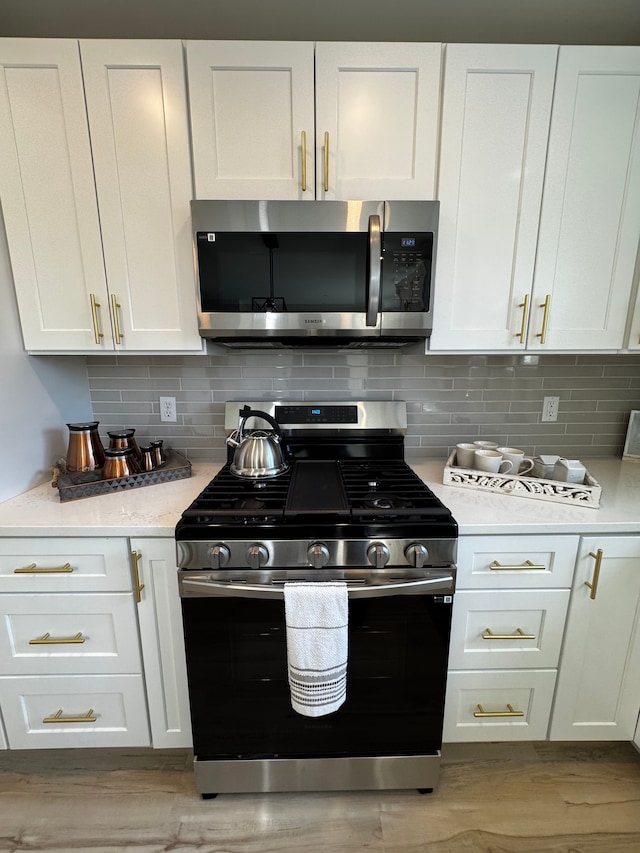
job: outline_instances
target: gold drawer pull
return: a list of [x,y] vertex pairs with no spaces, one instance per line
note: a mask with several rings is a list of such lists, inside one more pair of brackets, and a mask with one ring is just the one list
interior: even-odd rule
[[478,703],[476,707],[478,710],[474,712],[474,717],[478,718],[499,717],[524,717],[524,711],[516,711],[511,704],[507,703],[507,711],[485,711],[482,705]]
[[527,323],[528,308],[529,294],[524,294],[523,302],[518,305],[519,308],[523,308],[522,322],[520,332],[515,334],[516,337],[519,337],[521,343],[525,342],[526,325]]
[[42,722],[46,724],[49,723],[80,723],[95,722],[97,718],[92,707],[85,715],[81,716],[72,715],[70,716],[63,716],[63,710],[59,709],[54,715],[43,718]]
[[481,637],[485,640],[534,640],[537,638],[532,634],[525,634],[520,627],[516,628],[516,633],[512,634],[495,634],[487,627]]
[[101,307],[100,303],[96,299],[95,295],[91,292],[90,297],[90,301],[92,317],[95,344],[100,345],[101,343],[101,339],[105,335],[99,330],[99,325],[97,309]]
[[550,302],[550,294],[547,294],[544,302],[539,305],[540,308],[543,308],[543,313],[542,328],[540,332],[536,333],[536,337],[540,337],[540,343],[544,345],[546,341],[546,337],[548,321]]
[[302,192],[306,192],[307,188],[307,175],[306,152],[306,131],[301,131],[301,188]]
[[122,339],[124,336],[120,329],[118,310],[122,308],[121,302],[119,303],[115,294],[111,294],[111,303],[113,327],[115,343],[120,344]]
[[20,568],[14,569],[14,573],[32,573],[36,574],[43,573],[70,573],[74,571],[73,567],[68,563],[58,567],[38,567],[36,563],[31,563],[30,565]]
[[133,587],[136,603],[140,603],[142,599],[141,594],[142,591],[145,587],[144,583],[140,583],[139,566],[139,562],[142,558],[142,554],[136,551],[131,551],[132,565]]
[[85,642],[85,638],[82,636],[82,632],[78,632],[76,635],[69,637],[51,637],[50,633],[48,632],[39,637],[33,639],[29,641],[29,644],[80,644]]
[[530,560],[526,560],[524,563],[517,565],[502,565],[495,559],[489,566],[489,570],[500,570],[504,571],[517,570],[545,570],[547,566],[533,564]]
[[591,582],[585,581],[584,585],[591,589],[590,599],[595,601],[597,592],[599,577],[603,555],[603,550],[598,548],[597,553],[589,552],[589,555],[595,559],[594,573]]
[[329,132],[325,130],[324,137],[324,185],[323,183],[325,194],[329,189]]

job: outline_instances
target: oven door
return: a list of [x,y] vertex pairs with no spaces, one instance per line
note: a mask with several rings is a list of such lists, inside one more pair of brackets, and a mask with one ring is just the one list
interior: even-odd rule
[[424,755],[438,752],[441,745],[444,700],[455,570],[386,570],[322,572],[322,579],[347,581],[349,592],[349,648],[346,702],[333,714],[317,718],[304,717],[292,710],[288,684],[283,582],[300,579],[300,572],[287,571],[234,573],[180,571],[180,581],[195,754],[199,759],[240,759]]

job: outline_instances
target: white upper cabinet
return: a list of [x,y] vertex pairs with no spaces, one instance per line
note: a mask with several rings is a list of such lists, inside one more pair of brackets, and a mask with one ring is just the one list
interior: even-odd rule
[[440,213],[435,281],[434,327],[430,349],[519,349],[525,346],[529,302],[533,277],[539,217],[557,53],[556,46],[466,45],[446,45],[438,190]]
[[185,82],[181,42],[161,41],[82,41],[59,39],[1,39],[0,44],[0,157],[0,193],[26,350],[37,352],[88,352],[140,350],[200,350],[193,264],[190,247],[190,199],[192,194]]
[[[300,199],[314,197],[314,116],[313,93],[314,82],[313,43],[221,41],[189,41],[186,48],[196,199]],[[303,174],[307,179],[307,188],[303,190]]]
[[0,160],[0,196],[11,259],[25,347],[38,350],[103,350],[111,347],[111,335],[106,318],[105,339],[97,345],[92,320],[92,302],[107,310],[108,303],[90,145],[77,41],[61,39],[0,39]]
[[[535,331],[529,334],[529,347],[540,350],[593,349],[620,349],[624,344],[624,334],[640,234],[640,47],[568,47],[560,48],[549,143],[534,285],[531,323]],[[546,335],[542,339],[545,305],[547,309]]]
[[441,44],[354,43],[338,42],[316,44],[316,198],[327,199],[395,199],[418,200],[435,198],[435,179],[437,156],[441,55]]
[[186,43],[196,197],[238,199],[410,199],[433,198],[437,148],[441,45],[437,44],[318,43],[294,42],[191,41]]
[[640,232],[640,47],[560,47],[555,71],[557,47],[549,46],[452,45],[446,48],[439,186],[441,206],[435,294],[435,324],[430,349],[564,351],[615,350],[622,349]]
[[[200,350],[202,345],[197,326],[196,298],[190,222],[192,188],[183,51],[180,41],[92,40],[80,42],[86,98],[115,348],[125,350]],[[107,322],[107,311],[100,316]]]

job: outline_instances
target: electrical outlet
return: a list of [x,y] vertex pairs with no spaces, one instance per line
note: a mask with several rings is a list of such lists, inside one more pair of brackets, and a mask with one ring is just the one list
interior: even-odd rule
[[163,422],[176,422],[177,417],[176,414],[176,397],[170,397],[160,396],[160,420]]
[[553,422],[557,421],[559,406],[559,397],[555,396],[546,396],[543,401],[542,422]]

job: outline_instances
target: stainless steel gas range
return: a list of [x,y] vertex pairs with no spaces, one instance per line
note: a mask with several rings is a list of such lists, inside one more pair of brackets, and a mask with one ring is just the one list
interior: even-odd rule
[[[203,798],[226,792],[414,788],[431,791],[438,780],[451,615],[455,585],[457,524],[447,509],[405,462],[406,405],[396,402],[260,403],[245,404],[268,414],[281,432],[284,460],[281,473],[268,476],[237,476],[231,447],[227,464],[182,515],[176,533],[195,759],[196,787]],[[288,682],[284,590],[287,582],[317,584],[328,580],[346,585],[348,597],[348,658],[346,702],[335,712],[312,718],[297,713],[292,706]],[[225,425],[228,435],[236,428],[243,402],[226,405]],[[244,434],[259,436],[265,422],[249,417],[244,426]]]

